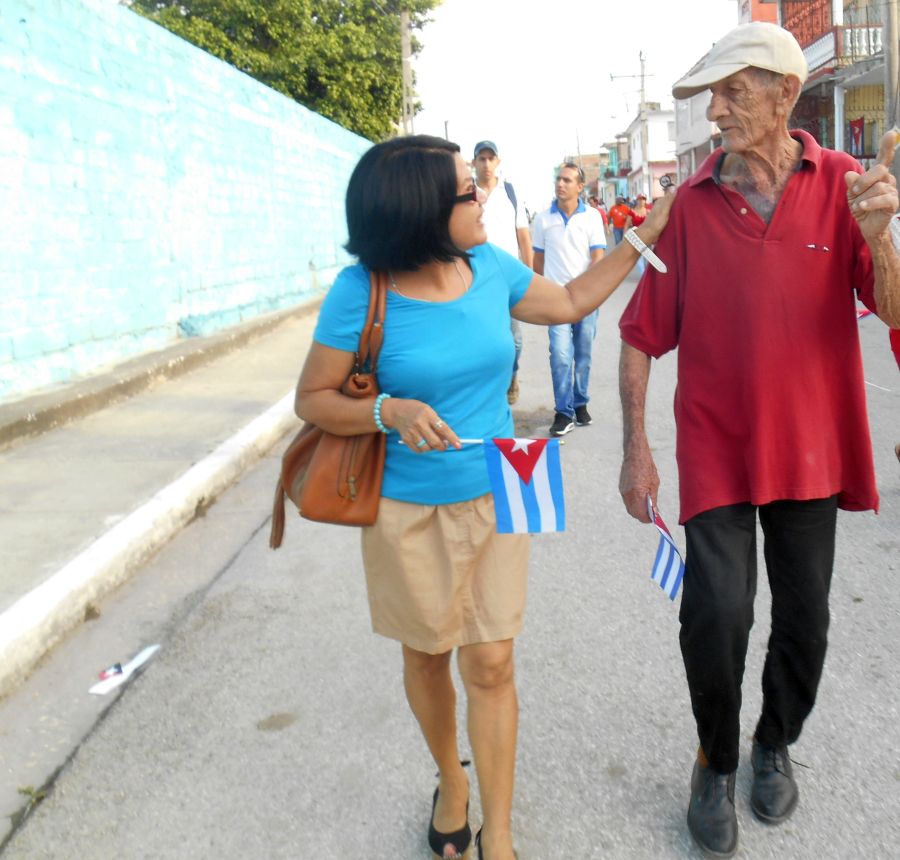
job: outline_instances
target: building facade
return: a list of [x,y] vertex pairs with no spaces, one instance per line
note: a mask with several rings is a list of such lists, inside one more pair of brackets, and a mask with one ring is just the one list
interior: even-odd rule
[[[882,0],[740,0],[738,22],[765,21],[780,24],[795,35],[806,56],[809,72],[791,120],[791,126],[809,131],[822,146],[850,152],[867,168],[876,155],[881,137],[892,121],[886,106],[892,97],[896,101],[896,88],[886,95],[886,64],[895,63],[899,49],[896,30],[885,21],[888,5]],[[676,149],[678,164],[678,181],[684,181],[718,144],[717,129],[704,118],[710,95],[707,91],[676,103]]]

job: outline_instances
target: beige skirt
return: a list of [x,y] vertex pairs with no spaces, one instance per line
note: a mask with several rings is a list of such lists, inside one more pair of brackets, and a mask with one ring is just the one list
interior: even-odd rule
[[516,636],[521,630],[526,599],[529,539],[525,534],[497,534],[492,495],[488,494],[470,501],[443,505],[422,505],[381,498],[377,524],[362,529],[362,548],[373,630],[379,634],[397,640],[418,651],[433,654],[443,653],[461,645],[505,640]]

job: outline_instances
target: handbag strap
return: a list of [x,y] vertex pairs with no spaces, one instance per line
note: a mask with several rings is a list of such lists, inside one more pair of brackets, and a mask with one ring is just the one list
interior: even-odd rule
[[377,363],[384,336],[383,328],[385,315],[387,284],[387,274],[373,271],[370,275],[370,288],[369,301],[366,320],[360,335],[359,345],[356,355],[356,371],[361,372],[368,361],[370,373],[374,374],[377,368]]

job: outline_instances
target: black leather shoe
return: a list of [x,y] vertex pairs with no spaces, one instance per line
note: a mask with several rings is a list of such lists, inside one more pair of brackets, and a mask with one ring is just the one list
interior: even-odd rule
[[754,739],[751,758],[754,776],[751,794],[751,808],[755,815],[764,822],[772,824],[780,823],[790,817],[796,807],[799,795],[798,788],[793,776],[791,763],[786,746],[775,746],[763,745]]
[[735,772],[728,774],[720,774],[707,767],[703,767],[697,762],[694,767],[691,782],[691,795],[687,818],[690,834],[707,857],[726,858],[733,856],[737,850],[738,838],[737,820],[734,806]]

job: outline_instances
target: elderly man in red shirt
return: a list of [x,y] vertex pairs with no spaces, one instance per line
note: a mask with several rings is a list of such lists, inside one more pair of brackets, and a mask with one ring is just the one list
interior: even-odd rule
[[763,675],[763,703],[752,746],[753,784],[750,807],[763,822],[779,823],[792,814],[799,796],[786,747],[797,739],[814,702],[825,656],[837,510],[878,509],[855,308],[857,297],[891,326],[900,325],[900,262],[889,237],[889,222],[898,205],[896,182],[887,169],[894,154],[894,134],[885,135],[877,165],[864,174],[851,156],[821,148],[807,132],[789,130],[788,121],[808,71],[803,53],[792,34],[774,25],[754,22],[734,29],[715,44],[700,67],[673,86],[674,97],[683,99],[709,88],[713,94],[706,114],[722,131],[722,144],[681,188],[656,252],[670,267],[667,275],[648,269],[621,320],[620,384],[625,434],[620,490],[629,513],[647,523],[647,496],[655,504],[659,481],[644,426],[644,407],[651,359],[678,347],[678,378],[675,405],[681,512],[687,539],[680,640],[700,745],[691,781],[688,826],[695,841],[711,856],[731,857],[738,845],[733,785],[739,756],[741,687],[756,588],[756,516],[765,537],[765,561],[772,594],[772,625]]

